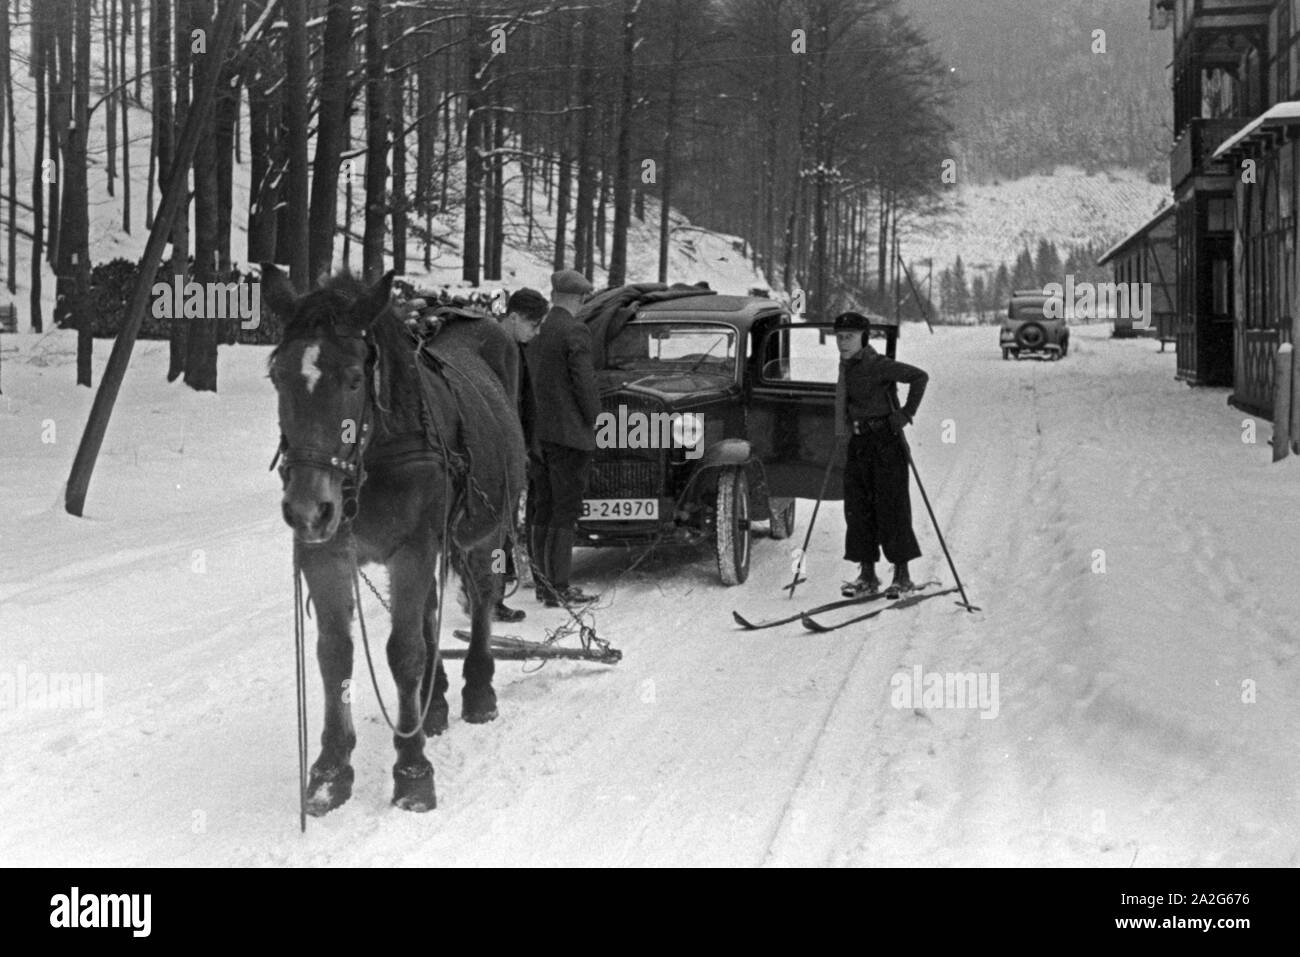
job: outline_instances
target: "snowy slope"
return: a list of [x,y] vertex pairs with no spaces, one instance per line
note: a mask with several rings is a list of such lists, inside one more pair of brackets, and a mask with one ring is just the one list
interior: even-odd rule
[[935,275],[961,255],[968,273],[995,271],[1002,262],[1013,268],[1016,256],[1027,247],[1034,254],[1040,238],[1056,243],[1063,259],[1071,245],[1108,244],[1123,238],[1150,219],[1160,206],[1172,201],[1167,183],[1153,184],[1133,170],[1112,170],[1091,175],[1079,169],[1063,166],[1050,175],[1035,174],[1018,180],[948,187],[952,190],[953,209],[948,215],[908,225],[899,238],[904,258],[925,276],[924,260],[933,258]]
[[[200,395],[164,386],[165,343],[145,343],[125,386],[90,493],[86,520],[68,518],[58,505],[90,396],[62,386],[72,378],[70,336],[17,337],[22,354],[5,356],[0,422],[0,673],[102,673],[101,711],[0,709],[0,860],[16,864],[873,864],[1300,865],[1296,828],[1300,700],[1292,603],[1300,471],[1269,465],[1266,423],[1252,446],[1219,390],[1190,391],[1173,381],[1173,356],[1144,341],[1111,341],[1103,327],[1079,327],[1070,358],[1058,364],[1001,362],[989,329],[940,328],[933,337],[908,327],[899,355],[930,370],[933,382],[912,437],[919,466],[978,613],[970,616],[943,598],[834,635],[811,637],[795,626],[747,635],[733,629],[731,607],[762,617],[788,611],[789,542],[758,541],[749,583],[731,590],[718,586],[708,553],[665,550],[624,576],[633,554],[580,550],[576,579],[604,592],[597,628],[626,653],[616,668],[556,662],[539,671],[499,665],[500,720],[482,727],[459,721],[427,747],[438,777],[439,809],[419,817],[389,807],[391,743],[367,683],[357,703],[356,793],[349,804],[297,834],[289,536],[278,515],[278,481],[266,471],[277,429],[260,347],[221,350],[221,395]],[[915,669],[999,675],[998,711],[891,707],[892,679]],[[840,561],[841,509],[822,509],[799,606],[830,599],[850,568]],[[917,498],[920,576],[951,580]],[[536,638],[560,617],[520,598],[530,618],[512,630]],[[309,682],[312,744],[320,731],[321,690],[314,672]],[[383,610],[367,598],[372,631],[383,633]],[[1243,681],[1255,682],[1255,703],[1243,703]],[[797,543],[812,509],[801,502]]]

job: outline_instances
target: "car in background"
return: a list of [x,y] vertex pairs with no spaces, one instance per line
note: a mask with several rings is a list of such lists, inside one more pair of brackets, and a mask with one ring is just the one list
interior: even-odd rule
[[1041,291],[1013,291],[1000,332],[1000,344],[1004,361],[1032,354],[1044,356],[1050,360],[1057,360],[1067,355],[1069,347],[1069,329],[1065,319],[1045,317],[1044,308],[1049,297]]

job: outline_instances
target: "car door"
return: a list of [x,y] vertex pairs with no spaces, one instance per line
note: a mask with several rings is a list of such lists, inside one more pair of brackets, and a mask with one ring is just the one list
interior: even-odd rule
[[[834,333],[830,323],[782,323],[757,332],[747,372],[749,378],[748,433],[754,456],[764,464],[770,496],[818,499],[825,484],[824,500],[842,500],[844,442],[836,443],[834,409],[839,357]],[[827,481],[828,463],[832,470]]]

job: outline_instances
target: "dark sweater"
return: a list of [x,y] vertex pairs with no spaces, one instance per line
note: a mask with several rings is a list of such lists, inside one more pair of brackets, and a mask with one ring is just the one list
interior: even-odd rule
[[897,402],[896,384],[902,382],[909,386],[907,400],[901,409],[910,419],[914,418],[925,392],[929,375],[919,368],[887,358],[868,345],[848,359],[841,361],[836,393],[836,435],[851,434],[851,423],[859,419],[888,416],[893,410],[890,401],[891,394]]

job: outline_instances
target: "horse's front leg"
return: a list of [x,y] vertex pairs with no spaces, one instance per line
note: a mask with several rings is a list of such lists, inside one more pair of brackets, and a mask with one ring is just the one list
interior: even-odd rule
[[309,815],[320,816],[345,803],[351,795],[354,777],[349,758],[357,740],[350,710],[349,684],[353,665],[353,644],[350,629],[353,612],[351,561],[346,550],[331,543],[323,545],[295,545],[317,621],[317,656],[324,689],[325,710],[320,753],[311,768],[307,788],[306,805]]
[[430,593],[433,589],[433,562],[430,550],[402,547],[387,563],[390,578],[392,629],[387,647],[387,656],[397,689],[397,727],[393,739],[398,758],[393,768],[394,784],[393,803],[402,809],[420,812],[432,810],[436,805],[433,769],[424,754],[425,730],[421,723],[421,710],[428,692],[425,675],[427,658],[425,623]]
[[467,723],[487,723],[498,717],[497,700],[493,687],[494,663],[490,647],[494,610],[501,596],[501,577],[493,571],[492,549],[479,548],[465,556],[468,579],[466,583],[471,603],[471,639],[463,667],[462,716]]

